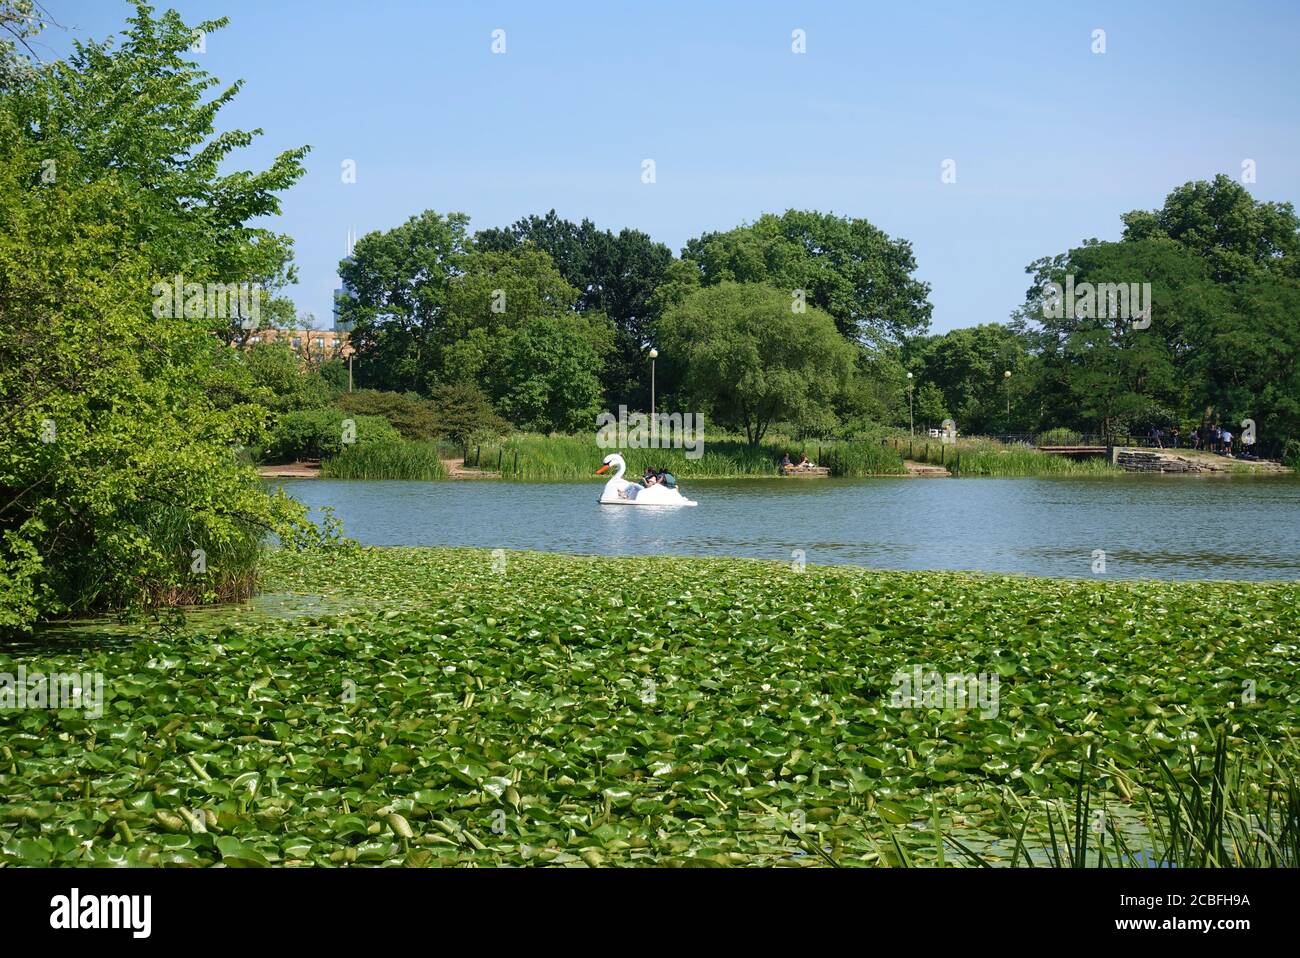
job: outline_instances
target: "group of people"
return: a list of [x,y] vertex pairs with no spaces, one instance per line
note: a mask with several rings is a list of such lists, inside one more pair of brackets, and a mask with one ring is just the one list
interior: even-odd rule
[[782,470],[801,469],[809,469],[815,467],[809,460],[806,454],[802,455],[798,463],[793,462],[788,452],[784,456],[781,464]]
[[1228,429],[1216,424],[1205,424],[1194,431],[1195,449],[1213,452],[1230,457],[1234,457],[1234,449],[1241,458],[1253,458],[1252,442],[1248,442],[1245,437],[1237,437]]
[[643,485],[648,488],[654,485],[661,484],[669,488],[676,488],[676,480],[673,474],[662,468],[657,470],[648,467],[644,472],[642,480]]
[[1154,426],[1151,431],[1151,437],[1159,448],[1165,448],[1165,443],[1168,442],[1170,448],[1179,449],[1181,445],[1181,434],[1178,426],[1174,425],[1167,432],[1159,426]]
[[[1236,437],[1230,430],[1219,425],[1206,423],[1194,430],[1192,434],[1193,449],[1213,452],[1229,457],[1234,457],[1234,450],[1240,458],[1253,458],[1251,444],[1243,437]],[[1175,424],[1167,432],[1158,426],[1152,428],[1151,437],[1158,448],[1181,448],[1181,436],[1179,428]]]

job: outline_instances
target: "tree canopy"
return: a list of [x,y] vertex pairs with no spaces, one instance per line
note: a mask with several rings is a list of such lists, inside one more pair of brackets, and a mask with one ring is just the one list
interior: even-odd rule
[[775,421],[797,422],[829,418],[854,369],[856,349],[839,335],[832,316],[816,308],[794,312],[788,293],[763,284],[725,282],[700,289],[666,313],[659,323],[659,337],[666,351],[681,368],[682,402],[696,403],[718,424],[743,430],[751,443],[758,443]]

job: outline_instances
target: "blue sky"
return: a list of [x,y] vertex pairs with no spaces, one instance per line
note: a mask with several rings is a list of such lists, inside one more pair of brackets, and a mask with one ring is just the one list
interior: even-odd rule
[[[548,210],[614,230],[636,226],[678,252],[687,239],[795,206],[857,216],[914,245],[919,277],[931,284],[935,331],[1003,319],[1024,297],[1027,263],[1092,238],[1117,239],[1125,210],[1158,207],[1172,187],[1223,172],[1240,178],[1243,159],[1257,162],[1256,198],[1295,202],[1300,195],[1300,113],[1294,40],[1300,33],[1300,5],[1284,2],[1019,3],[845,2],[478,3],[383,0],[180,0],[173,4],[189,22],[226,15],[232,24],[209,37],[201,63],[223,80],[245,79],[245,90],[223,114],[224,125],[265,130],[240,165],[261,168],[277,151],[309,143],[308,174],[287,194],[275,228],[294,237],[300,282],[289,294],[324,327],[348,230],[387,229],[424,209],[467,212],[477,230]],[[118,33],[131,7],[116,0],[43,0],[65,30],[47,29],[39,52],[62,56],[72,40]],[[807,53],[791,53],[791,32],[805,30]],[[657,183],[641,183],[642,160],[656,162]],[[356,161],[357,183],[342,184],[341,163]],[[490,52],[495,29],[505,30],[506,54]],[[956,183],[940,181],[945,159],[956,160]],[[1094,29],[1105,30],[1106,53],[1092,53]]]

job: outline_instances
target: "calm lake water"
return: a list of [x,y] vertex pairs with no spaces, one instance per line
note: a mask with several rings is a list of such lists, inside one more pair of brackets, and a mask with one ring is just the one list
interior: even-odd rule
[[464,546],[588,554],[738,556],[789,561],[798,549],[809,564],[853,564],[879,568],[975,570],[1049,576],[1093,577],[1094,550],[1104,550],[1107,577],[1182,579],[1300,579],[1300,481],[1294,478],[1136,477],[1129,479],[921,479],[697,481],[684,484],[686,494],[700,503],[697,508],[665,509],[597,505],[600,483],[289,481],[280,483],[288,493],[311,507],[332,506],[349,536],[367,545]]

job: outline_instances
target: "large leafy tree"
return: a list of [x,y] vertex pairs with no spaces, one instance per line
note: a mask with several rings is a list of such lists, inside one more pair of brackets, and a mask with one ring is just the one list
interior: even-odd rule
[[838,333],[834,320],[820,309],[792,310],[788,293],[765,285],[725,282],[696,291],[660,318],[659,334],[667,355],[681,368],[682,393],[678,403],[696,403],[722,426],[743,429],[750,443],[759,443],[773,422],[826,424],[832,420],[834,409],[853,373],[858,350]]
[[1228,284],[1259,278],[1265,274],[1300,279],[1300,222],[1291,203],[1256,201],[1242,184],[1221,173],[1211,181],[1187,182],[1170,193],[1159,211],[1133,211],[1121,217],[1125,225],[1124,239],[1130,241],[1167,237],[1205,260],[1214,281]]
[[865,219],[841,217],[815,211],[790,210],[781,215],[763,214],[756,222],[724,232],[707,233],[689,242],[681,255],[696,264],[703,284],[726,282],[764,283],[784,291],[788,302],[796,290],[802,290],[807,303],[831,314],[843,336],[868,346],[899,342],[928,330],[932,307],[928,301],[929,285],[914,278],[916,263],[909,241],[893,239]]
[[[0,596],[0,627],[24,628],[43,616],[155,601],[188,601],[247,594],[259,540],[269,528],[288,536],[305,528],[300,507],[265,493],[252,470],[238,462],[234,449],[259,431],[268,412],[257,403],[223,403],[213,398],[228,369],[229,350],[218,337],[228,318],[153,315],[154,285],[179,274],[188,282],[239,282],[276,269],[287,246],[268,230],[247,225],[250,218],[278,212],[277,194],[301,176],[303,148],[280,154],[266,171],[222,171],[253,134],[215,131],[215,116],[239,85],[208,95],[216,82],[186,56],[194,33],[173,11],[156,18],[140,4],[120,44],[79,43],[70,59],[30,69],[0,93]],[[197,27],[212,32],[225,21],[208,21]]]
[[[1024,313],[1038,325],[1036,344],[1040,351],[1042,424],[1069,426],[1092,432],[1122,432],[1169,424],[1189,402],[1185,371],[1189,328],[1200,327],[1214,310],[1228,306],[1210,279],[1205,261],[1165,237],[1145,240],[1114,243],[1090,242],[1063,257],[1041,260],[1031,267],[1035,277]],[[1064,287],[1071,273],[1075,287],[1151,283],[1150,325],[1130,315],[1110,315],[1099,298],[1093,309],[1078,311],[1050,308],[1043,285],[1050,281]]]
[[476,382],[485,387],[491,359],[509,334],[540,318],[569,315],[578,293],[559,273],[547,253],[530,245],[510,252],[484,252],[473,248],[465,258],[462,270],[448,285],[446,314],[435,336],[434,379],[439,382]]
[[602,371],[607,403],[647,404],[647,384],[643,371],[645,350],[653,337],[653,325],[662,308],[662,300],[656,295],[675,261],[669,248],[637,230],[625,229],[615,233],[597,228],[589,219],[577,224],[561,218],[552,210],[544,216],[528,215],[507,228],[483,230],[475,238],[481,250],[507,252],[531,245],[549,254],[560,274],[579,292],[574,306],[581,312],[604,314],[614,326],[614,347]]
[[[1036,410],[1024,400],[1035,373],[1027,339],[1006,325],[989,323],[974,327],[956,329],[941,335],[918,338],[909,342],[904,350],[905,362],[914,375],[915,408],[918,421],[934,428],[945,418],[953,417],[962,432],[969,434],[1019,431],[1036,425]],[[1006,412],[1009,398],[1014,398],[1011,417]],[[1008,370],[1013,374],[1009,382],[1003,378]]]
[[601,357],[578,321],[565,317],[541,317],[509,333],[492,361],[491,392],[503,414],[519,428],[544,432],[576,432],[595,429],[595,419],[603,406],[600,378]]
[[355,323],[350,341],[357,350],[357,377],[360,385],[386,390],[427,392],[434,382],[436,343],[447,318],[449,288],[454,277],[462,272],[470,249],[467,233],[469,217],[462,213],[441,214],[427,210],[390,231],[367,233],[357,241],[352,255],[340,263],[339,274],[355,294],[340,301],[340,319]]

